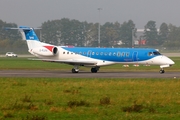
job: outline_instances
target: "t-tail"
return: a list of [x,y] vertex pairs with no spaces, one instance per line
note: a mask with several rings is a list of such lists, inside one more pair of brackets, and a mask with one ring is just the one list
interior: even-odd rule
[[39,40],[39,39],[36,34],[33,28],[28,27],[24,26],[20,26],[19,29],[23,39],[24,40],[28,41],[27,42],[27,43],[29,50],[39,47],[43,46],[42,45],[42,44]]
[[39,28],[34,28],[23,26],[18,27],[20,28],[8,28],[11,29],[19,29],[20,32],[22,36],[23,41],[24,40],[26,40],[28,47],[30,53],[38,57],[47,56],[55,56],[58,52],[58,48],[53,45],[41,42],[40,41],[34,30],[35,29],[41,29]]

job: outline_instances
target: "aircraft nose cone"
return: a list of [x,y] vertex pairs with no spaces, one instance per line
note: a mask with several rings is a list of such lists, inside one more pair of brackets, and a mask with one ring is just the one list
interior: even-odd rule
[[171,65],[175,64],[175,62],[169,58],[165,56],[162,57],[162,58],[165,63]]
[[173,64],[171,65],[175,64],[175,62],[171,60],[171,63],[169,64]]

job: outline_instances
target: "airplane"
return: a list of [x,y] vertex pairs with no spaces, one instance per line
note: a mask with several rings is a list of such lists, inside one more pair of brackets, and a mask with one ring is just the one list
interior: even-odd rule
[[35,28],[24,26],[19,26],[19,28],[8,28],[11,29],[19,29],[23,39],[27,41],[28,48],[30,53],[39,58],[35,60],[39,60],[46,61],[50,62],[63,63],[75,66],[71,69],[72,73],[77,73],[79,72],[79,68],[80,66],[91,67],[91,72],[96,74],[99,70],[101,66],[105,66],[115,64],[129,64],[150,65],[159,65],[160,69],[159,74],[165,73],[164,67],[169,67],[176,63],[166,56],[163,55],[155,49],[151,48],[114,48],[86,47],[78,47],[58,46],[46,43],[40,41],[36,34],[34,30]]

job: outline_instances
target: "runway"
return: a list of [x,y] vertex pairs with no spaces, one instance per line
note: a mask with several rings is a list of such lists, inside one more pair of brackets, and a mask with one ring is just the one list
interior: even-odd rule
[[70,71],[66,71],[48,70],[0,70],[0,77],[41,77],[58,78],[180,78],[180,76],[179,72],[170,72],[166,71],[166,73],[162,74],[161,75],[158,71],[156,72],[134,72],[130,71],[122,72],[102,72],[94,73],[83,71],[82,71],[78,73],[71,73]]

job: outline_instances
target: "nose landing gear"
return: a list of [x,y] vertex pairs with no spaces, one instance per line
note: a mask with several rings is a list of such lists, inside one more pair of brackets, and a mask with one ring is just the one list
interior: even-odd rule
[[166,70],[162,69],[158,72],[161,74],[165,73],[165,71]]
[[161,74],[165,73],[165,72],[164,68],[167,67],[173,66],[169,64],[165,64],[167,65],[160,65],[160,69],[161,68],[159,72]]

